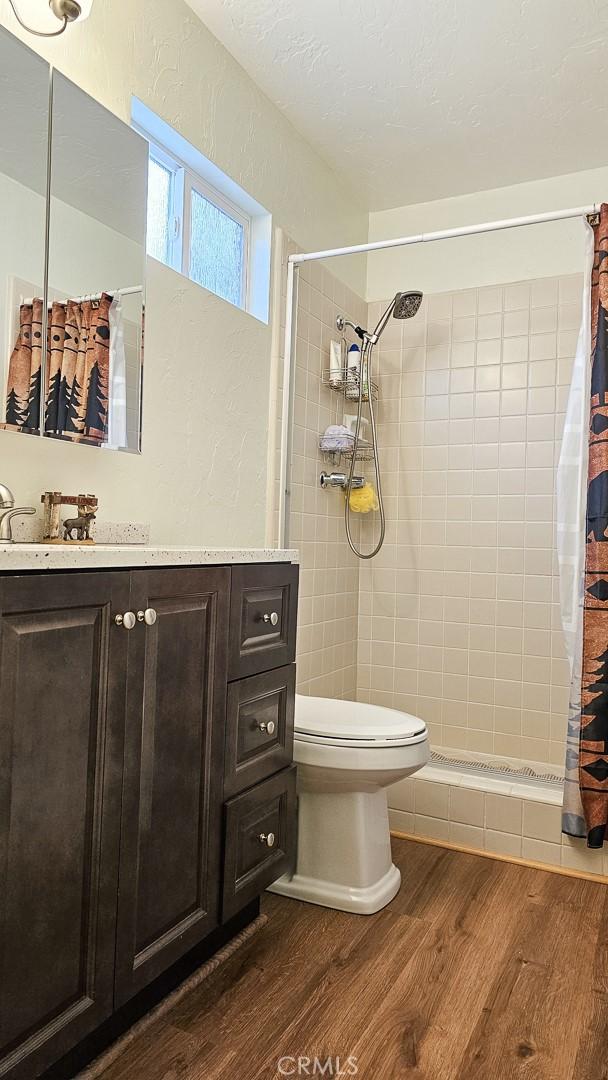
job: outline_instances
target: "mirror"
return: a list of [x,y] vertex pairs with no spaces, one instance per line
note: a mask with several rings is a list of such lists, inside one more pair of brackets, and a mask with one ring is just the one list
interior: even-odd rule
[[0,201],[3,208],[0,253],[0,370],[1,377],[0,427],[21,433],[39,434],[41,373],[43,358],[43,308],[45,249],[49,86],[50,70],[46,62],[6,31],[0,28]]
[[140,449],[148,145],[142,137],[58,72],[54,71],[49,238],[48,288],[49,333],[45,383],[45,436],[138,453]]

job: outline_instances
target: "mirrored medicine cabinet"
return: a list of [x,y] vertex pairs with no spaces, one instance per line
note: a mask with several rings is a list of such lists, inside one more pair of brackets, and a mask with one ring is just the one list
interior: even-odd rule
[[3,210],[3,241],[0,247],[0,427],[8,432],[133,452],[140,452],[144,331],[148,144],[142,137],[4,29],[0,28],[0,197]]

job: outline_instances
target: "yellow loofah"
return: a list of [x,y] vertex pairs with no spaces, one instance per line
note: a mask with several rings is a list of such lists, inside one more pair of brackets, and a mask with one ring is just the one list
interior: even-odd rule
[[352,490],[350,495],[349,506],[352,511],[358,513],[367,513],[378,510],[379,505],[375,490],[370,483],[366,483],[362,488]]

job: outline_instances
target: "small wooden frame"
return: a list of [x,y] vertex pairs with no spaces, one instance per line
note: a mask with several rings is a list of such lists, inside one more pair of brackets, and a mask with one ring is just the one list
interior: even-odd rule
[[44,492],[40,499],[44,507],[44,514],[43,543],[62,545],[94,545],[95,541],[91,539],[75,540],[64,540],[61,535],[61,505],[77,506],[79,515],[95,513],[98,508],[98,498],[91,494],[80,494],[76,496],[64,495],[60,492]]

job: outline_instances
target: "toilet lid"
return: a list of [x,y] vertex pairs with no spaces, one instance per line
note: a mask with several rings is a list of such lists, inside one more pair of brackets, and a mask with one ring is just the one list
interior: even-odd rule
[[381,706],[364,703],[296,695],[295,714],[295,736],[310,741],[330,740],[335,744],[361,745],[372,746],[403,745],[422,735],[426,735],[426,726],[422,720],[409,714]]

